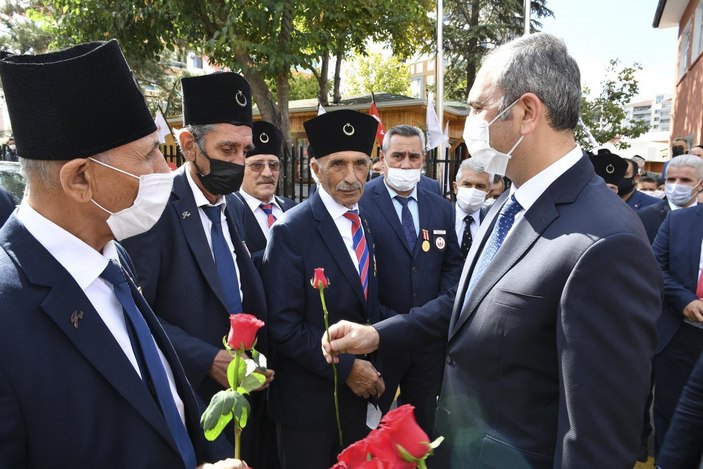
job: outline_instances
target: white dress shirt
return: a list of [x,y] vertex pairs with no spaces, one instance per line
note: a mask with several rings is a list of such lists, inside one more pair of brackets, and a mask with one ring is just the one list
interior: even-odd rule
[[213,259],[214,257],[211,235],[212,222],[206,214],[202,207],[205,206],[222,206],[220,211],[222,231],[229,250],[232,254],[234,265],[236,270],[240,299],[243,303],[243,295],[241,287],[241,277],[229,229],[224,213],[226,206],[226,201],[223,196],[219,196],[214,205],[210,203],[193,180],[190,173],[186,168],[186,176],[195,200],[202,226],[204,230]]
[[[239,191],[247,205],[254,215],[259,225],[267,240],[269,239],[269,234],[270,228],[268,224],[268,216],[260,206],[263,202],[248,194],[244,190],[240,189]],[[283,214],[283,211],[274,195],[269,202],[272,206],[272,213],[276,220],[280,219]]]
[[[359,273],[358,260],[353,245],[353,240],[351,231],[352,227],[352,221],[343,216],[346,212],[353,209],[358,211],[358,204],[355,204],[352,209],[345,207],[334,200],[326,191],[322,185],[318,185],[318,189],[322,202],[335,223],[353,263]],[[363,222],[361,228],[363,233]]]
[[[409,196],[406,197],[409,199],[407,206],[412,216],[416,235],[419,236],[419,208],[417,194],[417,186],[415,186]],[[396,196],[402,197],[388,185],[384,178],[383,182],[388,192],[401,225],[403,225],[402,216],[402,209],[403,205],[396,199]]]
[[[102,254],[86,244],[81,240],[36,212],[25,200],[18,209],[17,217],[27,229],[63,267],[75,281],[85,294],[137,373],[141,378],[141,372],[130,341],[122,306],[114,293],[112,284],[99,277],[111,259],[119,261],[118,254],[113,241],[108,242],[103,249]],[[157,344],[156,346],[162,363],[167,375],[171,391],[182,421],[185,423],[184,405],[178,394],[171,368]]]
[[468,215],[474,220],[470,227],[470,231],[472,240],[475,240],[479,230],[480,221],[480,208],[472,212],[471,214],[467,214],[459,205],[455,203],[455,230],[457,234],[457,238],[459,245],[461,245],[465,226],[464,218]]

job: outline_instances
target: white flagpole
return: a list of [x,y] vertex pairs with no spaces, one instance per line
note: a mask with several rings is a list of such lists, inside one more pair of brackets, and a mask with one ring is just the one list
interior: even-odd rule
[[[436,95],[437,115],[440,127],[442,129],[443,117],[444,71],[443,48],[443,0],[438,0],[437,5],[437,52],[435,68],[436,70]],[[444,142],[440,142],[437,152],[437,156],[438,160],[443,160],[445,153]],[[443,179],[444,166],[442,164],[441,169],[436,176],[440,179],[440,186],[444,192]],[[439,164],[436,168],[440,169]]]
[[531,7],[531,1],[529,0],[525,0],[524,3],[524,35],[529,35],[530,33],[530,29]]

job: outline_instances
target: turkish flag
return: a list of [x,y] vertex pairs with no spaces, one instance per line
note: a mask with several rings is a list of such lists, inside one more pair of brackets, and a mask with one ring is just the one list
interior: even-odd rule
[[372,101],[370,106],[369,115],[375,118],[378,122],[378,126],[376,134],[376,137],[379,145],[382,145],[385,134],[385,130],[378,111],[374,101]]

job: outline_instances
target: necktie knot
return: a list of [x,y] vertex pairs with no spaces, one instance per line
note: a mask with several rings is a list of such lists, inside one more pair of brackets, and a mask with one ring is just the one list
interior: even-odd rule
[[355,226],[360,225],[360,218],[357,210],[350,210],[345,213],[344,214],[343,216],[351,221],[354,227]]
[[272,204],[266,204],[262,203],[261,202],[260,207],[266,215],[271,215],[273,207]]
[[221,225],[221,206],[219,205],[217,206],[203,206],[201,207],[206,215],[214,225]]
[[106,267],[100,275],[101,279],[102,278],[114,286],[116,286],[126,282],[126,278],[121,267],[116,260],[112,259],[108,263]]
[[407,207],[408,204],[411,199],[410,197],[403,197],[398,195],[398,196],[393,197],[404,207]]
[[500,217],[509,217],[514,220],[514,216],[522,209],[522,207],[513,194],[508,201],[501,210]]
[[472,216],[470,215],[466,215],[463,219],[463,220],[466,225],[470,225],[472,224],[474,220]]

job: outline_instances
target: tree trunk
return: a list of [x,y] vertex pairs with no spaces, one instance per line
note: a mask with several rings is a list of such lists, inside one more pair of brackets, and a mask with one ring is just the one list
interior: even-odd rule
[[321,64],[320,71],[319,75],[316,75],[319,84],[319,88],[318,99],[320,104],[324,106],[329,105],[328,93],[329,95],[328,86],[329,53],[326,50],[321,57]]
[[333,99],[333,103],[338,104],[341,100],[340,86],[341,82],[341,67],[344,57],[345,48],[343,39],[338,46],[336,57],[335,69],[334,78]]
[[[291,64],[286,60],[276,76],[277,83],[278,103],[278,116],[277,123],[283,135],[285,147],[290,148],[292,141],[290,133],[289,108],[289,100],[290,86],[289,81]],[[291,43],[291,35],[293,27],[293,19],[295,12],[295,4],[294,0],[286,0],[281,20],[281,28],[278,37],[278,47],[279,51],[289,51]]]
[[[466,99],[468,99],[470,90],[475,80],[478,66],[477,58],[483,56],[476,50],[479,47],[478,40],[475,36],[469,39],[469,49],[471,53],[470,57],[467,58],[466,75],[467,80],[466,87],[464,94]],[[471,0],[471,7],[469,29],[475,28],[479,25],[480,7],[480,0]]]

